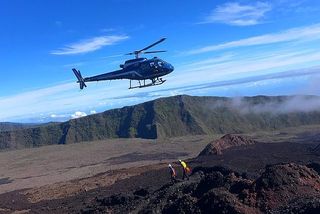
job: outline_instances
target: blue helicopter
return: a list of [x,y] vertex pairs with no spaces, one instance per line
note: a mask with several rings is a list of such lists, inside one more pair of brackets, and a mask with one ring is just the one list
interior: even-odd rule
[[[163,84],[166,80],[162,79],[161,77],[170,73],[174,70],[174,67],[169,63],[159,58],[155,57],[150,59],[144,58],[139,57],[140,54],[149,54],[154,53],[167,52],[162,50],[152,51],[145,51],[152,47],[164,41],[167,38],[163,38],[158,41],[140,50],[134,51],[124,55],[135,55],[135,59],[125,61],[125,63],[120,65],[121,70],[118,70],[98,75],[90,77],[83,78],[79,70],[74,68],[72,69],[77,79],[81,89],[87,86],[85,82],[100,81],[108,80],[125,79],[130,79],[130,84],[129,89],[148,87]],[[131,82],[133,80],[138,81],[139,85],[133,86]],[[146,80],[151,80],[151,83],[146,83]]]

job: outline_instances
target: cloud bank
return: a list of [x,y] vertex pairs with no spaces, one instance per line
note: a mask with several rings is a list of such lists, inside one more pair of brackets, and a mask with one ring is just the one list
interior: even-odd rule
[[280,32],[251,37],[244,39],[219,44],[211,45],[206,46],[201,48],[190,50],[185,52],[186,55],[200,54],[215,51],[228,49],[235,48],[247,47],[251,46],[266,45],[274,44],[284,42],[302,41],[311,40],[315,40],[320,39],[320,24],[311,25],[311,26],[295,28]]
[[128,39],[130,37],[123,35],[115,35],[113,36],[104,36],[96,37],[80,41],[79,42],[67,45],[64,47],[57,50],[51,51],[51,54],[56,55],[71,55],[85,53],[92,52],[102,48],[102,47],[112,45],[118,42]]
[[260,24],[263,22],[266,13],[272,9],[271,4],[264,2],[257,2],[249,4],[241,4],[237,2],[229,2],[222,5],[217,6],[211,13],[210,15],[206,17],[202,23],[220,23],[237,26],[248,26]]
[[245,98],[240,97],[232,99],[230,107],[244,114],[257,113],[264,113],[281,114],[290,113],[303,112],[307,112],[320,111],[320,97],[314,96],[290,96],[281,101],[277,100],[271,101],[266,103],[252,104],[248,103]]

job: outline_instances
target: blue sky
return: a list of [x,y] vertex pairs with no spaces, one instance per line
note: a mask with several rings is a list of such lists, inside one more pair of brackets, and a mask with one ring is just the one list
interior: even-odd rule
[[[320,80],[320,2],[316,0],[283,0],[261,1],[244,0],[232,1],[174,1],[94,0],[88,1],[66,0],[1,0],[0,5],[0,60],[1,80],[0,101],[0,121],[32,122],[62,121],[114,108],[134,104],[160,97],[180,94],[224,96],[251,96],[260,94],[271,95],[309,94],[320,95],[318,84]],[[70,68],[75,67],[81,70],[83,77],[119,69],[119,65],[131,57],[119,55],[144,47],[162,37],[167,37],[166,41],[153,49],[163,49],[169,51],[156,55],[176,66],[175,71],[166,77],[168,81],[161,86],[132,90],[128,90],[129,80],[110,81],[89,84],[87,89],[80,91]]]

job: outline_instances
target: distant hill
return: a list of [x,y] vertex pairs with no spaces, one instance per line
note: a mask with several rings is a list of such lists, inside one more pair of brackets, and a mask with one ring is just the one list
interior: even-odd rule
[[320,124],[320,109],[318,105],[319,97],[311,96],[278,96],[274,97],[266,96],[245,97],[239,98],[213,97],[198,97],[192,96],[180,95],[175,97],[162,98],[136,105],[105,111],[105,112],[67,121],[63,123],[58,123],[49,124],[33,128],[27,128],[11,131],[4,131],[0,132],[0,149],[12,149],[54,144],[65,144],[113,138],[147,138],[152,139],[190,135],[211,134],[242,133],[263,130],[274,130],[285,127],[293,127],[303,125],[316,124]]
[[41,125],[43,124],[33,124],[25,123],[27,124],[22,123],[18,123],[4,122],[0,122],[0,132],[5,131],[11,131],[23,129],[28,128],[36,127]]

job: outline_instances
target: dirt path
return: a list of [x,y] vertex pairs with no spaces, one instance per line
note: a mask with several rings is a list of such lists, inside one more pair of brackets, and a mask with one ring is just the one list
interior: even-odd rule
[[0,194],[12,191],[24,189],[35,188],[60,182],[66,182],[77,179],[86,178],[110,171],[159,163],[170,160],[176,160],[179,158],[187,158],[195,156],[209,140],[205,137],[201,136],[195,136],[188,139],[171,139],[166,142],[158,142],[153,140],[133,139],[117,139],[105,141],[67,145],[58,145],[29,149],[6,152],[0,152]]
[[132,177],[151,170],[155,170],[166,167],[166,164],[157,164],[153,165],[148,165],[140,167],[136,167],[125,169],[107,171],[107,172],[96,175],[92,177],[80,179],[64,182],[57,183],[40,187],[34,188],[20,192],[26,196],[28,201],[32,203],[36,203],[44,200],[48,200],[59,199],[76,195],[78,194],[87,192],[94,189],[107,187],[113,184],[118,181]]
[[[113,194],[117,192],[122,192],[124,189],[131,190],[145,184],[146,185],[154,186],[156,182],[154,183],[144,183],[146,179],[142,180],[139,177],[149,173],[166,170],[167,163],[160,164],[156,164],[109,171],[90,177],[64,182],[60,182],[39,187],[23,190],[19,190],[6,193],[0,195],[0,213],[63,213],[77,213],[85,204],[89,204],[99,195],[104,196],[109,194]],[[157,173],[153,173],[153,176],[147,176],[151,179],[152,177],[157,181]],[[72,201],[72,207],[66,205],[71,203],[69,202]],[[164,182],[168,181],[167,176]]]

